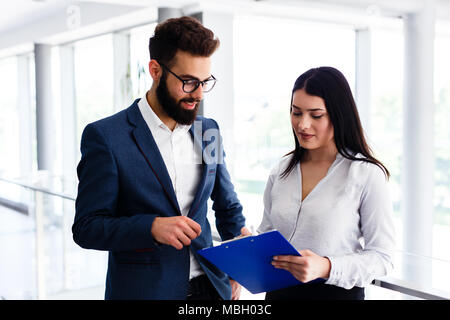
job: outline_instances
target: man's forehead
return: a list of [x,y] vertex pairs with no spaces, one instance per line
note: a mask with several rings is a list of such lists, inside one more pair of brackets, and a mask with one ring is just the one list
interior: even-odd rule
[[211,60],[209,57],[195,56],[188,53],[182,51],[178,51],[171,63],[171,67],[173,71],[177,71],[180,76],[185,75],[194,77],[202,80],[210,76]]

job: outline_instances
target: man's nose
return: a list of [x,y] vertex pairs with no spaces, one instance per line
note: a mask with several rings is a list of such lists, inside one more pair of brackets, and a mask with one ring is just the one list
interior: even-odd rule
[[192,98],[199,100],[202,100],[203,94],[203,88],[201,84],[197,87],[198,88],[191,93]]

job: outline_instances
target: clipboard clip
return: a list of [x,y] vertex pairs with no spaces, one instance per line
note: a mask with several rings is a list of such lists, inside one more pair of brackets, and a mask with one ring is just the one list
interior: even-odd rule
[[249,235],[245,236],[240,236],[227,240],[221,242],[221,244],[223,244],[228,243],[233,241],[242,239],[250,237],[253,237],[253,235]]

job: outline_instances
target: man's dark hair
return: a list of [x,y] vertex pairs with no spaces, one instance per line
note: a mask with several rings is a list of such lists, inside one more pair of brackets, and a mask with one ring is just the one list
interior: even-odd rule
[[155,29],[153,37],[150,38],[149,43],[150,59],[154,59],[170,67],[171,66],[177,50],[185,51],[194,56],[198,56],[207,57],[211,56],[218,47],[220,43],[218,39],[214,37],[214,33],[210,30],[206,28],[197,20],[191,17],[184,16],[179,18],[171,18],[157,25]]

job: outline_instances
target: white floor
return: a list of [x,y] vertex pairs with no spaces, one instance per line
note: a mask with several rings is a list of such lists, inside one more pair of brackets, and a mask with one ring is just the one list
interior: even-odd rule
[[[81,290],[76,290],[58,293],[47,297],[48,300],[104,300],[104,286],[95,287]],[[417,298],[400,294],[400,293],[378,287],[370,285],[366,290],[366,300],[415,300],[419,298]],[[265,293],[256,294],[252,294],[244,288],[242,288],[240,300],[264,300]]]

